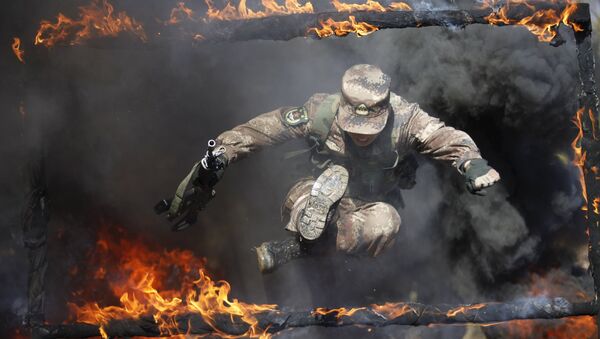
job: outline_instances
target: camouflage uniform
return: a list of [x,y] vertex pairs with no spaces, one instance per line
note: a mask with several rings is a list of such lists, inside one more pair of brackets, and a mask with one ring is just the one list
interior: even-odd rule
[[[392,243],[401,223],[401,219],[397,209],[402,202],[397,201],[398,188],[411,188],[414,184],[414,167],[411,156],[415,151],[447,163],[462,173],[462,164],[468,160],[481,158],[480,153],[474,142],[466,133],[444,125],[439,119],[430,116],[414,103],[410,103],[394,93],[374,93],[381,98],[357,106],[352,102],[354,95],[360,98],[361,92],[352,93],[353,88],[363,88],[370,84],[364,83],[354,87],[344,87],[341,94],[315,94],[301,107],[283,107],[261,115],[220,135],[217,140],[229,164],[267,146],[278,144],[296,138],[317,139],[318,132],[323,129],[320,112],[331,109],[335,115],[325,139],[314,145],[311,159],[317,168],[325,168],[333,164],[341,165],[349,171],[349,184],[330,223],[334,225],[336,248],[347,253],[368,253],[375,256]],[[309,196],[315,178],[304,178],[291,188],[283,205],[283,215],[288,221],[285,228],[296,233],[298,220]],[[351,131],[354,126],[363,134],[379,134],[374,142],[367,147],[356,147],[346,132]],[[371,121],[379,120],[380,127],[366,126],[347,113],[339,114],[344,110],[355,110],[361,116],[365,105],[374,116]],[[389,105],[387,110],[375,107],[382,97]]]

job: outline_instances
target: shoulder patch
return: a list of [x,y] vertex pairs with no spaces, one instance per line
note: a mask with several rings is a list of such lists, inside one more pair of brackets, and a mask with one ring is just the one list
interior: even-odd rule
[[308,116],[307,111],[305,107],[301,106],[302,107],[296,107],[288,109],[283,112],[283,120],[287,126],[296,126],[308,122]]

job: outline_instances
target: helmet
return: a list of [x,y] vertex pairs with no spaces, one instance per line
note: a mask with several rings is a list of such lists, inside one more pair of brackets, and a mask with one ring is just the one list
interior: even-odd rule
[[369,135],[379,134],[384,128],[391,110],[390,105],[390,77],[384,73],[379,67],[366,64],[359,64],[348,69],[343,76],[342,81],[341,98],[337,116],[338,123],[342,130],[351,133]]

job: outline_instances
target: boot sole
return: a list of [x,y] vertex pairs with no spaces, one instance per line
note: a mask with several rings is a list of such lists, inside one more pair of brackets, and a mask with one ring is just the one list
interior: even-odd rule
[[343,166],[335,165],[326,170],[321,174],[313,185],[308,201],[298,225],[298,230],[302,238],[310,241],[319,238],[322,234],[327,224],[327,217],[332,206],[341,199],[346,189],[348,182],[348,172]]

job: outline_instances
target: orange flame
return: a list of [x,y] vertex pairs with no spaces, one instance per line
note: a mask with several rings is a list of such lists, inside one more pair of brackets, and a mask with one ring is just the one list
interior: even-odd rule
[[590,120],[592,127],[592,136],[594,140],[598,140],[597,131],[597,120],[592,109],[590,108],[588,112],[588,116],[590,119]]
[[394,2],[389,5],[388,6],[389,9],[395,11],[411,11],[413,10],[411,6],[406,3],[402,2]]
[[56,24],[43,20],[37,33],[35,39],[35,45],[43,45],[47,47],[51,47],[58,43],[66,43],[72,45],[80,44],[86,40],[95,37],[114,37],[118,35],[122,32],[129,32],[141,40],[145,42],[147,38],[143,28],[136,20],[131,18],[124,12],[114,13],[114,7],[106,0],[93,0],[92,3],[86,6],[79,7],[79,19],[75,20],[68,17],[61,13],[58,14]]
[[313,13],[314,9],[311,2],[307,2],[302,5],[296,0],[285,0],[284,5],[279,5],[276,0],[260,0],[264,10],[253,10],[247,7],[246,0],[241,0],[236,8],[229,0],[223,9],[217,9],[214,5],[213,0],[205,0],[208,7],[206,17],[210,20],[228,20],[243,19],[258,18],[275,15],[284,15],[302,13]]
[[407,313],[411,312],[416,313],[415,309],[404,303],[386,303],[382,305],[371,305],[372,309],[376,312],[384,316],[388,319],[393,319],[401,316]]
[[446,314],[449,317],[454,317],[461,313],[463,313],[466,311],[481,309],[481,308],[485,307],[485,304],[475,304],[473,305],[469,305],[457,307],[453,309],[448,310]]
[[329,17],[326,21],[320,21],[321,28],[310,28],[307,33],[313,32],[320,38],[328,37],[333,35],[340,36],[345,36],[351,33],[355,33],[359,37],[368,35],[378,30],[377,27],[365,22],[357,22],[354,16],[349,16],[349,21],[336,21]]
[[[557,338],[561,339],[580,338],[593,338],[597,337],[597,333],[595,317],[591,316],[577,316],[554,320],[550,323],[538,320],[516,320],[506,323],[509,335],[506,337],[527,339],[534,338]],[[535,274],[531,276],[529,296],[543,296],[562,295],[575,302],[591,301],[593,297],[588,296],[581,288],[578,282],[570,277],[569,274],[563,271],[554,271],[549,274],[542,276]]]
[[13,43],[11,46],[14,53],[17,58],[21,63],[25,63],[24,58],[24,51],[20,49],[21,42],[20,38],[16,37],[13,38]]
[[[207,324],[211,325],[215,332],[223,336],[232,337],[218,329],[214,320],[216,315],[229,315],[232,322],[240,318],[248,327],[247,333],[235,337],[268,337],[266,330],[259,327],[255,314],[265,311],[275,310],[276,305],[262,305],[248,304],[229,298],[230,286],[226,281],[213,281],[206,273],[204,266],[205,261],[196,257],[189,251],[176,250],[168,251],[156,251],[140,242],[127,240],[123,235],[124,230],[119,229],[116,235],[107,231],[101,232],[90,263],[101,266],[95,272],[94,278],[107,284],[111,293],[119,298],[120,306],[101,306],[96,302],[89,302],[79,306],[73,304],[69,305],[76,320],[99,325],[102,337],[109,338],[104,328],[111,319],[134,318],[151,315],[158,326],[162,335],[180,335],[176,317],[184,313],[193,313],[200,314]],[[95,288],[94,292],[78,291],[74,296],[99,298]],[[193,279],[194,272],[199,272],[198,277]]]
[[341,308],[330,309],[319,307],[312,311],[313,316],[319,315],[324,316],[328,315],[335,314],[338,320],[345,316],[351,316],[355,313],[360,310],[364,310],[365,308],[366,307],[354,308],[348,309],[343,307]]
[[171,10],[170,19],[164,24],[173,25],[178,24],[184,20],[197,21],[194,11],[187,7],[184,2],[179,2],[177,6]]
[[[532,33],[537,36],[538,40],[544,42],[549,42],[553,40],[558,33],[558,28],[561,23],[572,28],[576,31],[582,31],[583,28],[569,19],[577,8],[577,3],[571,0],[567,0],[567,5],[560,13],[555,9],[538,9],[533,5],[524,0],[509,0],[504,2],[501,7],[490,14],[486,19],[491,25],[505,24],[506,25],[519,25],[524,26]],[[511,9],[525,10],[532,13],[530,15],[518,20],[510,17],[510,13]],[[494,8],[497,4],[497,0],[486,0],[483,7],[490,7]],[[554,4],[559,4],[559,0],[551,0],[547,3]]]
[[346,3],[343,3],[338,0],[332,0],[331,2],[335,9],[339,12],[367,11],[373,11],[384,12],[390,10],[402,10],[409,11],[413,9],[407,4],[403,2],[394,2],[386,7],[382,5],[377,1],[372,0],[368,0],[363,4],[358,4],[354,3],[350,4]]
[[580,108],[576,113],[576,114],[572,121],[578,127],[578,132],[571,144],[574,154],[573,160],[573,164],[578,168],[579,172],[579,180],[582,191],[582,195],[584,199],[585,203],[581,210],[587,211],[587,205],[588,199],[587,192],[587,188],[585,180],[585,170],[586,152],[582,149],[581,142],[583,137],[583,133],[582,116],[585,108]]

